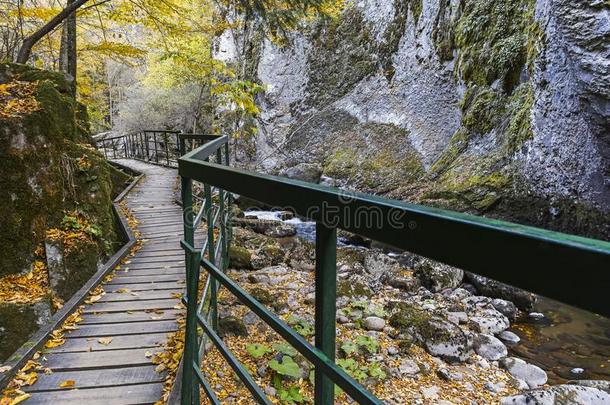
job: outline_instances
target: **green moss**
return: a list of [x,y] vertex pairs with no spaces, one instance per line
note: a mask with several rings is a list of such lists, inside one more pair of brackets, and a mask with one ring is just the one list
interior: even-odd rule
[[38,318],[34,309],[32,306],[17,304],[0,304],[0,363],[3,362],[23,344],[23,342],[37,330],[38,326],[37,322]]
[[494,0],[474,0],[462,3],[462,12],[456,28],[456,44],[460,51],[458,67],[460,76],[465,82],[484,86],[490,85],[497,80],[501,81],[505,90],[510,93],[517,83],[522,69],[528,59],[528,34],[534,23],[533,16],[534,0],[518,0],[514,1]]
[[424,171],[420,155],[411,145],[408,139],[410,133],[393,125],[368,123],[358,125],[349,130],[337,136],[330,149],[326,151],[326,156],[324,164],[324,175],[344,180],[360,190],[377,193],[385,193],[398,187],[403,184],[414,182],[422,176]]
[[252,253],[248,249],[234,245],[230,245],[229,251],[230,267],[237,269],[252,269],[252,264],[251,260],[252,258]]
[[337,296],[339,297],[344,296],[353,298],[360,297],[371,297],[373,294],[373,292],[368,285],[360,281],[356,281],[347,279],[349,280],[339,280],[337,283]]
[[530,83],[526,83],[518,88],[508,102],[507,109],[510,120],[506,133],[507,133],[506,145],[507,153],[511,154],[518,150],[527,140],[531,139],[534,135],[531,124],[532,116],[532,109],[535,102],[533,88]]
[[389,320],[389,324],[402,332],[416,335],[419,339],[421,343],[433,344],[439,341],[446,341],[452,337],[449,332],[436,324],[434,315],[415,306],[401,301],[397,306],[394,311]]
[[483,87],[475,86],[467,90],[462,102],[462,109],[465,114],[461,123],[470,131],[481,134],[487,133],[497,126],[504,112],[504,98],[494,90]]

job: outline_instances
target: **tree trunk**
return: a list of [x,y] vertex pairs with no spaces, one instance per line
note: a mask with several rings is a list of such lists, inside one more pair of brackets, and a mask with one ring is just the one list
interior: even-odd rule
[[21,47],[17,56],[16,63],[26,64],[29,58],[33,47],[39,40],[52,31],[64,21],[69,16],[73,13],[80,7],[90,0],[74,0],[65,7],[65,8],[42,27],[36,31],[31,35],[24,39]]
[[[62,34],[60,50],[60,60],[59,58],[60,69],[65,75],[71,85],[72,94],[76,95],[77,53],[76,44],[77,46],[76,23],[76,13],[72,13],[65,19]],[[69,6],[76,0],[68,0],[67,6]]]

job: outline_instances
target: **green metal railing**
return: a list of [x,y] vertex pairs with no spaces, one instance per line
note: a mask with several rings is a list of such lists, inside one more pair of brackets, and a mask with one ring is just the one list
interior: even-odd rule
[[108,159],[131,158],[170,167],[178,167],[178,158],[184,154],[187,150],[191,150],[201,145],[207,135],[191,134],[187,134],[176,131],[158,130],[144,130],[141,131],[108,138],[102,139],[96,141],[96,146],[104,155]]
[[[224,357],[258,403],[271,403],[246,369],[231,352],[218,335],[217,295],[219,287],[224,287],[265,322],[315,366],[315,404],[331,404],[334,400],[334,384],[338,385],[354,400],[363,404],[377,404],[382,403],[335,364],[336,268],[337,229],[343,229],[401,249],[449,264],[555,299],[608,316],[610,312],[607,294],[610,289],[610,243],[489,219],[401,202],[363,194],[348,194],[334,188],[245,171],[229,167],[227,137],[208,137],[204,145],[181,157],[179,161],[184,207],[184,239],[182,245],[186,252],[187,292],[184,301],[187,307],[185,352],[183,358],[182,405],[199,404],[199,391],[201,386],[212,403],[220,403],[200,368],[205,342],[209,339]],[[272,206],[287,207],[296,214],[316,223],[315,314],[315,346],[311,344],[224,274],[228,264],[227,248],[230,242],[229,209],[231,192]],[[193,181],[202,184],[205,196],[201,209],[196,214],[193,210]],[[196,248],[194,240],[204,217],[207,228],[207,239],[202,248]],[[206,276],[205,287],[201,290],[199,282],[202,268]],[[203,332],[202,338],[197,335],[200,328]]]

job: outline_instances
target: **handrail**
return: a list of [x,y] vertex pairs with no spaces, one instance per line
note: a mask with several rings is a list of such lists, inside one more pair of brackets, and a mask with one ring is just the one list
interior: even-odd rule
[[[381,403],[335,365],[336,230],[341,229],[454,266],[607,316],[610,312],[606,296],[610,286],[610,243],[551,231],[358,193],[347,192],[330,187],[237,169],[221,162],[213,163],[207,160],[226,143],[225,137],[212,140],[178,159],[180,175],[187,186],[193,181],[250,198],[271,206],[288,208],[296,214],[316,223],[316,348],[312,346],[224,274],[226,264],[219,264],[202,256],[189,239],[189,215],[185,204],[185,240],[183,244],[189,258],[187,297],[198,296],[196,280],[202,268],[213,280],[211,290],[215,296],[218,281],[316,366],[316,405],[333,403],[333,385],[337,384],[359,403]],[[185,362],[182,404],[198,403],[198,390],[192,385],[195,378],[201,382],[202,373],[193,370],[192,362]],[[198,327],[190,299],[187,308],[187,350],[193,343],[193,332]],[[215,319],[212,313],[211,330],[202,325],[214,344]],[[591,276],[574,277],[574,270],[585,269]],[[217,400],[204,383],[204,389],[213,403]],[[212,239],[207,245],[209,254],[216,250]],[[230,356],[224,356],[230,363],[238,361]],[[214,300],[209,308],[216,313]]]

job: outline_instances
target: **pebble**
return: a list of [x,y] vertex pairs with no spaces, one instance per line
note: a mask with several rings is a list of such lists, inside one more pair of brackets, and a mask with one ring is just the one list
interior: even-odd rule
[[399,354],[399,349],[393,346],[391,346],[387,348],[387,351],[388,355],[393,356],[395,356]]
[[457,372],[452,372],[446,369],[440,369],[437,371],[437,375],[442,379],[446,381],[459,381],[463,379],[463,375],[461,373]]
[[440,387],[436,386],[431,386],[433,387],[429,387],[421,388],[420,391],[424,398],[430,400],[435,400],[439,398]]
[[584,373],[585,370],[582,368],[574,368],[569,371],[573,374],[578,374],[576,375]]
[[346,324],[350,322],[349,318],[346,317],[342,315],[337,317],[337,322],[340,324]]
[[364,320],[364,328],[370,331],[381,331],[384,329],[385,325],[385,320],[381,318],[372,316],[368,317]]
[[264,390],[267,395],[271,397],[275,397],[277,393],[276,389],[274,387],[268,386],[264,388]]
[[530,314],[529,312],[529,317],[535,320],[541,320],[545,318],[544,314],[537,312],[531,312]]
[[410,359],[406,359],[402,360],[399,366],[399,371],[401,374],[408,375],[414,375],[420,372],[420,368],[418,364],[414,361]]
[[511,344],[516,344],[520,342],[520,337],[513,332],[506,330],[508,331],[504,331],[499,334],[498,335],[499,338],[504,341]]

